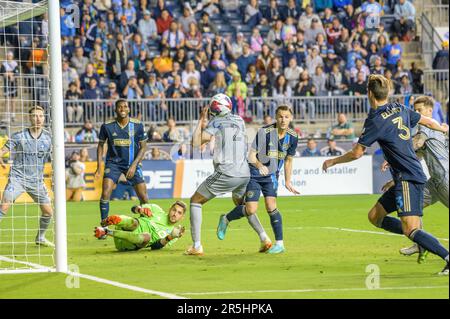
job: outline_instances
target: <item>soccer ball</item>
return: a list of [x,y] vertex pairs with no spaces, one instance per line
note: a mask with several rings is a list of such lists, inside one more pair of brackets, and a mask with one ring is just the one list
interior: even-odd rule
[[223,116],[230,113],[232,109],[232,104],[231,100],[227,95],[220,93],[213,96],[209,105],[209,111],[212,116]]

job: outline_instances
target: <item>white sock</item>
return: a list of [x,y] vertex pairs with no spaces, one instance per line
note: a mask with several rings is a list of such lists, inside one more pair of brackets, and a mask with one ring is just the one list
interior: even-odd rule
[[199,248],[201,247],[201,234],[202,212],[202,206],[201,204],[191,203],[190,206],[190,212],[191,234],[192,240],[194,243],[194,248],[198,249]]
[[275,244],[281,246],[285,247],[284,246],[283,240],[277,240]]

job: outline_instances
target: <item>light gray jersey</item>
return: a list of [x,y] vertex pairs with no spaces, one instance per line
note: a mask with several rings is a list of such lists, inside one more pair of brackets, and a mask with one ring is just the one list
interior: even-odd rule
[[38,138],[33,138],[28,128],[24,130],[14,133],[5,145],[10,151],[13,162],[11,166],[10,174],[10,178],[18,178],[26,181],[30,183],[42,183],[43,181],[44,163],[50,160],[52,147],[51,135],[44,129]]
[[221,117],[216,116],[209,122],[205,131],[215,137],[214,156],[213,160],[215,171],[231,177],[246,177],[250,176],[249,167],[247,161],[247,149],[245,124],[241,117],[230,113],[228,115]]
[[449,154],[448,141],[446,137],[443,133],[436,131],[430,129],[424,126],[420,125],[417,133],[425,135],[426,139],[423,147],[417,150],[417,154],[422,157],[425,161],[429,170],[430,178],[439,181],[444,178],[448,179]]

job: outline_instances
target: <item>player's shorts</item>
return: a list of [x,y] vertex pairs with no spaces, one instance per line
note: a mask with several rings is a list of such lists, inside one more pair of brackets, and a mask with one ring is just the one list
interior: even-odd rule
[[[126,167],[115,165],[111,163],[107,163],[105,166],[104,177],[102,178],[107,178],[112,180],[115,184],[118,184],[119,179],[122,173],[126,176],[129,167]],[[127,179],[127,181],[131,183],[132,186],[137,185],[145,182],[144,179],[141,167],[139,165],[136,169],[135,174],[131,179]]]
[[424,202],[425,206],[432,205],[438,201],[442,202],[449,209],[449,180],[447,175],[445,178],[439,181],[435,179],[429,179],[425,185],[424,194]]
[[[116,249],[119,251],[131,251],[138,250],[144,248],[130,242],[126,240],[114,237],[114,241]],[[151,226],[150,224],[146,222],[147,217],[141,217],[137,218],[139,225],[132,233],[140,234],[145,233],[147,233],[151,235]],[[116,226],[116,230],[122,230],[121,228]]]
[[399,181],[381,196],[378,202],[383,206],[387,213],[391,213],[397,211],[399,217],[410,216],[423,216],[424,192],[425,184],[406,181]]
[[244,196],[246,188],[250,178],[248,177],[231,177],[219,172],[215,172],[211,175],[198,187],[197,192],[207,199],[211,199],[224,194],[231,192],[234,198],[241,198]]
[[50,204],[51,202],[47,188],[44,182],[39,182],[27,182],[23,180],[12,177],[10,177],[8,182],[3,193],[3,198],[2,196],[4,202],[13,203],[21,195],[26,192],[32,198],[35,203],[42,204]]
[[247,186],[245,198],[245,202],[258,202],[262,191],[263,197],[277,197],[278,183],[278,179],[273,175],[269,177],[252,177],[249,182]]

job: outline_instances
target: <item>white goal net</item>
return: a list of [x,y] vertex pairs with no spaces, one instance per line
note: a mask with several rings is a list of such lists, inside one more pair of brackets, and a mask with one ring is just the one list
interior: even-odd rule
[[[64,216],[58,219],[65,224],[65,207],[64,188],[55,192],[57,184],[61,187],[61,179],[55,172],[64,173],[64,155],[64,147],[58,135],[55,139],[55,132],[63,132],[63,123],[58,124],[55,131],[55,124],[60,119],[59,112],[54,106],[62,107],[62,103],[55,104],[55,100],[62,99],[61,94],[51,94],[58,90],[57,79],[52,84],[51,57],[60,58],[51,47],[60,44],[49,41],[52,34],[49,27],[49,8],[46,0],[35,4],[30,2],[0,1],[0,144],[1,148],[0,183],[0,273],[44,271],[56,270],[57,258],[54,243],[62,247],[62,262],[66,265],[65,238],[65,227],[63,239],[58,241],[55,235],[55,214],[58,208]],[[59,0],[50,0],[56,9],[58,29],[59,29]],[[64,205],[56,205],[55,198]],[[52,65],[60,66],[60,62]],[[55,163],[60,167],[55,169]]]

